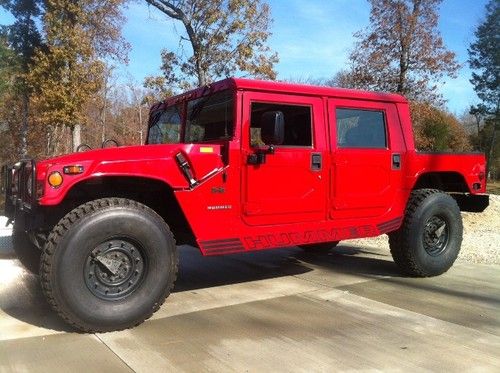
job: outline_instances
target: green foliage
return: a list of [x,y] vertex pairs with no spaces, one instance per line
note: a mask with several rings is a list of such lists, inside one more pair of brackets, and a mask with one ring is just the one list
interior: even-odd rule
[[[28,138],[30,129],[29,125],[30,111],[30,97],[31,93],[26,76],[32,66],[35,50],[41,46],[41,35],[37,26],[37,22],[42,12],[43,0],[0,0],[0,6],[12,13],[15,18],[14,24],[2,28],[9,47],[15,55],[16,59],[17,72],[13,77],[11,95],[1,104],[6,105],[2,110],[4,115],[4,119],[8,126],[10,135],[20,141],[17,147],[12,153],[22,157],[26,157],[28,152]],[[12,109],[14,106],[19,110],[13,115]]]
[[[144,0],[149,4],[153,6],[171,18],[180,22],[184,27],[186,34],[180,38],[181,51],[177,52],[166,50],[162,51],[162,69],[166,83],[171,87],[175,87],[182,90],[195,86],[203,86],[217,79],[239,73],[261,78],[275,79],[274,64],[278,62],[278,57],[276,53],[272,53],[266,43],[270,33],[268,29],[271,23],[269,6],[259,0]],[[188,48],[184,48],[184,43],[188,43]],[[192,53],[185,52],[192,49]]]
[[14,24],[5,28],[9,44],[19,57],[24,72],[26,72],[30,65],[36,49],[40,47],[42,43],[42,38],[39,30],[36,24],[43,11],[43,0],[0,0],[0,6],[12,13],[15,18]]
[[481,100],[483,105],[482,111],[488,113],[493,114],[498,111],[498,107],[500,99],[499,80],[500,82],[500,0],[490,0],[486,7],[486,16],[484,22],[478,26],[475,32],[475,36],[476,40],[472,43],[469,49],[469,65],[473,71],[471,81],[478,96]]
[[479,142],[486,153],[488,160],[488,172],[493,171],[498,175],[500,156],[496,139],[499,135],[500,127],[499,113],[500,95],[499,83],[500,79],[500,0],[490,0],[486,7],[486,12],[484,21],[479,25],[475,31],[475,40],[470,46],[468,50],[469,54],[469,65],[473,71],[471,81],[474,87],[476,93],[482,102],[471,109],[470,113],[481,119],[484,123],[484,127],[479,136]]

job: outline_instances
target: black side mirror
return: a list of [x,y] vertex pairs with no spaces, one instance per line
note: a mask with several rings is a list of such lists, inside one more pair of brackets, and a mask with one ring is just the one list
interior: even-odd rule
[[283,112],[279,111],[268,111],[263,113],[260,120],[261,134],[261,138],[263,142],[267,145],[281,145],[284,141],[284,127],[285,123],[284,116]]

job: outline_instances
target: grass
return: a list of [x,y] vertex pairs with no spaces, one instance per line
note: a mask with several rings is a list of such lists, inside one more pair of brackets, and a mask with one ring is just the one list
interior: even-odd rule
[[500,195],[500,181],[488,181],[487,186],[487,192],[491,194],[496,194]]

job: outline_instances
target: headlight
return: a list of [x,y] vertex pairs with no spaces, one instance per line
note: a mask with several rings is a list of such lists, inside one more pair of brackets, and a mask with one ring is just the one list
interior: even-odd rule
[[49,176],[48,178],[48,182],[50,186],[54,188],[58,188],[63,182],[63,178],[61,174],[57,171],[53,171]]

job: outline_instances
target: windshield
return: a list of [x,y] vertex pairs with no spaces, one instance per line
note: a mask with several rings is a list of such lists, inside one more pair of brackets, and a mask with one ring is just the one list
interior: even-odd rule
[[[185,102],[182,102],[159,111],[153,112],[150,118],[150,126],[148,138],[148,144],[159,144],[211,142],[231,139],[234,133],[234,123],[233,119],[234,105],[234,93],[230,90],[226,90],[205,96]],[[183,125],[185,127],[183,142],[181,138]],[[186,119],[183,114],[185,105],[187,106],[186,111]]]
[[163,111],[153,113],[150,120],[151,124],[148,137],[148,144],[167,144],[178,143],[180,142],[181,126],[181,113],[182,105],[176,105],[168,108]]

